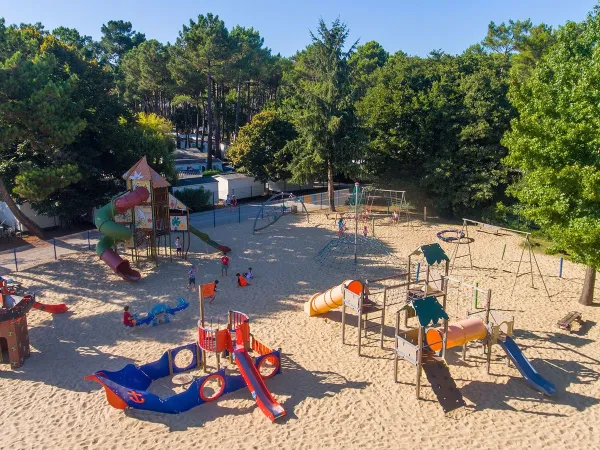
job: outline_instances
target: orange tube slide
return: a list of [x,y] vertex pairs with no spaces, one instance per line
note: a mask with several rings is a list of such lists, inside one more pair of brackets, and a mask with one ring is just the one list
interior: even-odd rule
[[306,313],[311,317],[317,315],[325,313],[342,305],[344,286],[356,294],[362,293],[363,286],[361,282],[356,280],[345,280],[343,283],[328,290],[323,293],[318,293],[312,296],[310,300],[306,303],[304,308]]
[[[468,318],[448,325],[447,345],[447,349],[458,346],[461,346],[470,341],[484,339],[487,335],[487,329],[483,321],[478,318]],[[438,352],[442,350],[443,345],[442,341],[444,332],[444,327],[441,327],[428,329],[426,335],[426,340],[431,350]]]

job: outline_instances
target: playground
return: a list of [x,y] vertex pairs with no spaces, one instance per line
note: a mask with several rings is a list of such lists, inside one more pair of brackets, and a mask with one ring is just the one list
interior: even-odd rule
[[[346,273],[349,251],[331,251],[320,258],[315,257],[337,237],[334,216],[311,212],[309,222],[303,214],[286,214],[253,235],[254,218],[205,230],[213,242],[231,247],[229,276],[221,276],[221,254],[195,233],[185,234],[186,259],[172,257],[157,247],[158,266],[151,251],[121,253],[132,261],[125,273],[138,279],[125,282],[117,263],[107,266],[95,253],[76,253],[11,275],[46,305],[66,304],[66,314],[28,313],[30,355],[19,369],[3,364],[0,380],[0,408],[11,420],[4,422],[4,444],[11,448],[171,448],[395,448],[444,446],[450,448],[574,448],[596,448],[598,439],[593,425],[600,419],[600,308],[577,305],[585,268],[565,260],[559,278],[559,258],[537,253],[531,265],[521,236],[470,225],[468,246],[438,239],[436,234],[461,225],[427,221],[413,215],[408,223],[401,214],[396,224],[388,217],[377,218],[367,237],[355,244],[365,246],[356,258],[361,265],[381,267],[382,279],[369,284],[370,299],[381,306],[382,292],[387,292],[384,315],[375,306],[361,326],[360,353],[356,313],[350,305],[363,300],[349,297],[346,309],[339,303],[307,315],[306,303],[347,280],[373,280],[373,270]],[[463,403],[445,413],[428,373],[422,375],[417,399],[415,366],[406,360],[395,361],[396,323],[403,329],[406,297],[415,282],[424,286],[429,274],[432,282],[428,292],[444,305],[451,327],[475,312],[484,324],[488,291],[492,323],[500,325],[501,317],[514,322],[509,345],[515,344],[534,369],[557,389],[551,397],[530,385],[504,350],[490,340],[485,354],[482,343],[496,328],[476,328],[463,360],[462,345],[448,345],[444,358]],[[198,400],[197,389],[206,375],[226,368],[228,375],[239,376],[234,358],[206,353],[206,373],[201,368],[202,353],[198,349],[200,306],[197,290],[185,291],[190,264],[197,264],[196,285],[220,280],[214,301],[203,305],[204,329],[234,331],[224,346],[245,355],[239,324],[228,323],[230,312],[241,311],[250,321],[251,332],[269,347],[249,344],[261,356],[277,351],[281,372],[263,383],[285,413],[272,422],[239,378],[209,403]],[[144,371],[161,360],[160,369],[150,381],[132,386],[156,402],[149,410],[112,408],[104,389],[88,377],[119,380],[116,373]],[[129,304],[132,314],[146,315],[157,303],[175,307],[181,298],[190,305],[159,326],[122,327],[123,307]],[[430,265],[417,250],[426,244],[439,244],[450,259],[446,275],[442,266]],[[582,312],[583,322],[569,333],[556,325],[572,309]],[[180,415],[179,406],[158,408],[161,397],[195,395]],[[237,289],[235,274],[250,268],[255,274],[248,287]],[[172,370],[171,356],[176,367],[190,367],[197,379]],[[182,345],[197,358],[180,362]],[[243,371],[253,371],[249,359],[238,359]],[[125,398],[142,398],[115,387]],[[417,324],[417,317],[408,317],[408,326]],[[447,276],[444,287],[435,283]],[[23,423],[35,424],[24,432]]]

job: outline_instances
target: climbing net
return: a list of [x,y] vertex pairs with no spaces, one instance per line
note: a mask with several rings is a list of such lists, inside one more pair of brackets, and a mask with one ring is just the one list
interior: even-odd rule
[[355,236],[349,234],[345,234],[328,242],[315,256],[315,260],[324,268],[333,270],[345,276],[359,277],[364,279],[371,278],[378,278],[397,275],[406,269],[406,263],[399,257],[389,250],[387,246],[378,239],[373,237]]
[[306,216],[307,223],[309,220],[308,212],[301,198],[290,193],[281,192],[272,196],[262,204],[255,218],[253,226],[253,234],[270,226],[279,220],[283,216],[288,214],[301,207]]

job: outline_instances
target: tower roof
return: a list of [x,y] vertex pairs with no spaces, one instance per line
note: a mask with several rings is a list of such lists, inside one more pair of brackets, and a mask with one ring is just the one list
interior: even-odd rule
[[154,170],[148,164],[146,156],[144,156],[121,177],[125,180],[138,180],[151,181],[153,188],[168,187],[171,185],[167,181]]

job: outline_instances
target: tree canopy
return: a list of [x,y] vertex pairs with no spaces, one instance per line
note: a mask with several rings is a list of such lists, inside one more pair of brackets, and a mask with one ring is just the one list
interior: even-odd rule
[[556,34],[556,42],[542,59],[526,81],[511,88],[509,98],[520,114],[512,121],[511,128],[504,136],[503,143],[510,150],[505,163],[519,169],[522,175],[518,183],[511,186],[510,192],[519,199],[525,215],[546,230],[559,248],[567,251],[577,260],[596,269],[600,267],[600,151],[600,112],[598,108],[600,97],[597,81],[600,77],[600,58],[596,49],[600,33],[600,17],[597,10],[582,24],[569,23]]
[[240,129],[239,136],[230,150],[229,155],[236,168],[254,177],[264,183],[270,180],[276,181],[290,179],[289,165],[292,159],[291,154],[285,146],[297,136],[292,124],[282,118],[280,114],[273,110],[265,110],[254,116],[251,122]]

